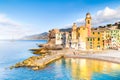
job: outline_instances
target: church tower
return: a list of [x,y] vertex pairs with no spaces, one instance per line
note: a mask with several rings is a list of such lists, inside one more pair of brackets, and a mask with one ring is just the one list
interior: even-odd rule
[[71,34],[72,38],[73,41],[77,39],[77,35],[76,30],[77,32],[77,27],[76,23],[73,23],[72,30]]
[[87,27],[88,31],[88,36],[92,35],[91,34],[91,17],[90,13],[88,13],[86,14],[85,23],[85,27]]
[[77,27],[76,23],[73,23],[72,30],[73,31],[74,31],[78,28]]

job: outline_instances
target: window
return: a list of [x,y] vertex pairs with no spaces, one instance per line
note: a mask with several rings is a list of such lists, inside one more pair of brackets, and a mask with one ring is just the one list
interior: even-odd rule
[[92,42],[90,42],[91,47],[92,46]]
[[98,45],[97,48],[100,48],[100,45]]
[[92,45],[90,45],[90,49],[92,49]]
[[90,20],[88,20],[88,24],[90,24]]
[[98,41],[100,41],[100,38],[98,38]]
[[92,41],[92,38],[90,38],[90,41]]
[[89,37],[88,40],[89,42]]

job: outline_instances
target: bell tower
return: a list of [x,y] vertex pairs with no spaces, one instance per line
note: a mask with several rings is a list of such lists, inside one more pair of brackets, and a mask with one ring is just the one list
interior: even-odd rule
[[77,38],[77,34],[76,29],[77,31],[77,27],[76,23],[73,23],[72,30],[71,35],[72,33],[72,41],[75,41]]
[[91,17],[90,13],[88,13],[86,14],[85,23],[85,27],[87,27],[88,31],[88,36],[92,35],[91,34]]
[[72,30],[73,31],[75,31],[77,28],[76,23],[73,23]]

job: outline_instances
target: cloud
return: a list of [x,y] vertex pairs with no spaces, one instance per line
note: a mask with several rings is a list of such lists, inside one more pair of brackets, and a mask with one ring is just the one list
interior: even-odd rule
[[68,24],[63,26],[65,26],[65,28],[69,28],[73,25],[72,24]]
[[114,9],[112,9],[108,7],[107,7],[103,10],[101,10],[97,12],[93,18],[93,22],[94,26],[96,24],[108,23],[111,22],[115,22],[119,20],[120,20],[120,8]]
[[22,25],[14,21],[7,17],[8,16],[4,14],[0,14],[0,25],[6,25],[4,26],[10,25],[8,26],[13,26],[18,27],[16,26],[20,26]]
[[[0,14],[0,39],[11,39],[13,36],[15,39],[20,38],[26,35],[30,35],[36,33],[34,34],[39,33],[40,33],[39,30],[36,31],[33,26],[35,25],[28,24],[24,24],[16,21],[10,18],[5,14]],[[102,25],[106,25],[108,23],[113,23],[120,20],[120,8],[116,8],[114,9],[107,7],[106,7],[102,10],[100,10],[95,13],[96,14],[91,14],[92,16],[92,27],[96,27]],[[73,22],[77,23],[77,25],[84,25],[85,23],[85,17],[78,19]],[[66,28],[67,26],[67,28],[72,26],[72,23],[70,24],[65,25]]]
[[[120,20],[120,8],[116,8],[114,9],[107,7],[106,7],[102,10],[97,11],[95,14],[92,15],[91,13],[92,17],[92,26],[95,27],[102,25],[106,25],[108,23],[113,23]],[[82,19],[78,19],[75,21],[77,24],[78,25],[84,25],[85,23],[85,18],[80,18]]]
[[22,37],[26,35],[32,34],[34,32],[35,34],[35,31],[32,31],[34,30],[30,28],[32,27],[31,24],[23,24],[15,21],[11,19],[6,15],[4,14],[0,14],[0,39],[11,39],[12,38],[17,39]]

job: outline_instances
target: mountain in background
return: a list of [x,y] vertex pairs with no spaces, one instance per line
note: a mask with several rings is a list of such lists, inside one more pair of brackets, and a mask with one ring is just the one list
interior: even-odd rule
[[60,29],[61,32],[69,32],[73,29],[71,28],[67,28],[63,29]]
[[24,37],[23,40],[47,40],[48,38],[48,32],[43,32],[45,33],[38,34],[27,36]]
[[[26,36],[23,38],[21,39],[26,40],[47,40],[48,38],[48,32],[43,32],[45,33],[38,34],[27,36]],[[64,32],[68,31],[66,32],[71,31],[72,28],[68,28],[66,29],[60,29],[60,31]]]
[[[47,40],[48,38],[48,32],[44,32],[44,33],[32,35],[24,37],[23,40]],[[117,22],[113,24],[108,24],[105,26],[100,26],[96,28],[110,28],[114,26],[117,26],[116,29],[120,29],[120,22]],[[71,28],[68,28],[64,29],[60,29],[61,32],[69,32],[73,29]],[[95,29],[94,27],[93,29]]]

